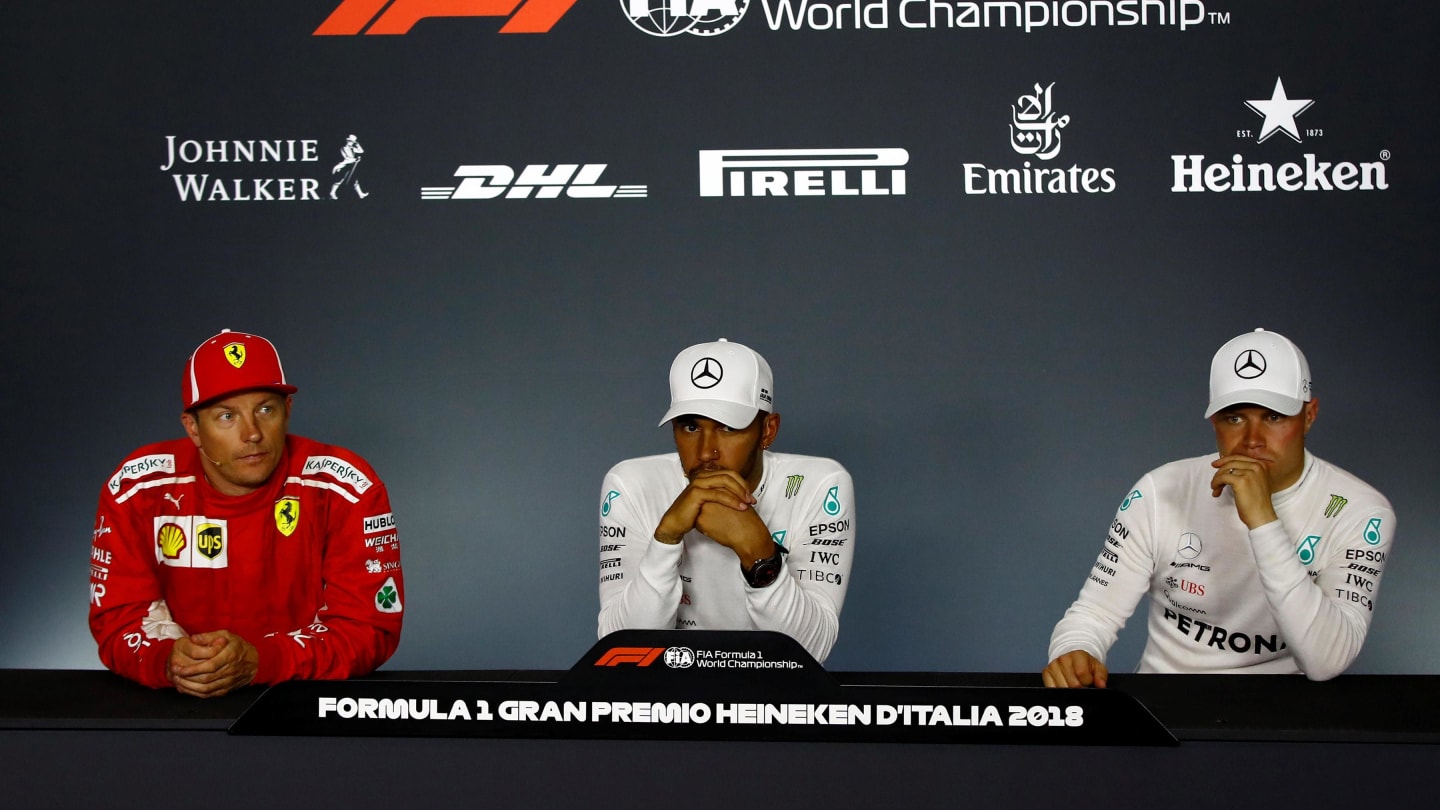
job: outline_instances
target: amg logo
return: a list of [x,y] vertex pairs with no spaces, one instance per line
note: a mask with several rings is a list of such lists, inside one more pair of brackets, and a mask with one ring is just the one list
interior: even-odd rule
[[648,185],[599,185],[598,181],[609,164],[532,164],[524,167],[518,176],[512,167],[504,165],[460,165],[453,175],[462,179],[458,186],[436,187],[421,187],[421,198],[429,200],[460,200],[493,199],[503,196],[508,199],[525,199],[534,196],[540,199],[554,199],[563,193],[566,197],[580,199],[623,197],[648,197]]
[[902,167],[908,164],[908,151],[902,148],[860,149],[700,150],[699,155],[699,187],[701,197],[788,196],[871,196],[904,195],[906,191],[906,174]]
[[370,534],[389,529],[393,529],[397,526],[392,512],[380,515],[365,517],[363,523],[363,533]]

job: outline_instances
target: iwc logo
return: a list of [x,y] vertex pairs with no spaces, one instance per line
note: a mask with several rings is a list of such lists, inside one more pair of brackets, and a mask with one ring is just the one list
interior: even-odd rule
[[695,658],[693,650],[687,647],[670,647],[665,650],[663,658],[665,665],[670,668],[682,669],[692,667],[695,662]]
[[653,36],[671,37],[686,33],[698,36],[715,36],[731,29],[743,18],[750,4],[750,0],[620,0],[620,5],[628,20],[638,29]]

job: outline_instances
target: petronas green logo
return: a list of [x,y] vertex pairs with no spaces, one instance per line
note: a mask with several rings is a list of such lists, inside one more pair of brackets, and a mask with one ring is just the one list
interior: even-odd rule
[[1315,551],[1317,544],[1323,539],[1318,535],[1311,535],[1303,538],[1297,549],[1297,555],[1301,563],[1305,565],[1309,565],[1314,562],[1316,556]]
[[772,540],[778,545],[782,547],[784,546],[784,542],[787,531],[785,530],[781,530],[772,533]]
[[841,510],[841,505],[838,496],[838,486],[829,488],[825,498],[823,506],[825,513],[831,516],[838,515]]

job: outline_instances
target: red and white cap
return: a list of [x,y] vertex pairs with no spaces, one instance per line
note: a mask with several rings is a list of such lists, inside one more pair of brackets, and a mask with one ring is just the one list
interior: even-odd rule
[[743,345],[722,338],[716,342],[695,345],[683,350],[673,362],[670,372],[671,405],[660,421],[661,426],[680,415],[696,415],[713,419],[735,429],[748,427],[760,411],[773,412],[773,377],[769,364],[757,352]]
[[1312,380],[1306,358],[1297,346],[1283,335],[1260,328],[1230,340],[1213,356],[1210,377],[1210,402],[1205,414],[1207,418],[1224,409],[1238,404],[1252,404],[1262,406],[1284,415],[1292,416],[1298,414],[1312,397]]
[[188,410],[206,402],[240,391],[255,389],[269,389],[290,395],[299,389],[288,383],[276,349],[267,339],[252,334],[236,332],[225,329],[196,348],[187,362],[182,382],[183,409]]

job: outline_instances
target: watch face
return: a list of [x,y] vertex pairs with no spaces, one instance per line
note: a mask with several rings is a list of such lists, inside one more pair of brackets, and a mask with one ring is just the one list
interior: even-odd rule
[[769,558],[757,561],[746,575],[746,579],[752,587],[759,588],[767,587],[777,579],[781,569],[780,554],[775,555]]

